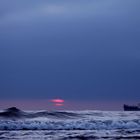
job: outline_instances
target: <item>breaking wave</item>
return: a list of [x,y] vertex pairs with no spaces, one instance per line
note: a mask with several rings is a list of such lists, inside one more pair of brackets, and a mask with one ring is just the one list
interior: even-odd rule
[[14,107],[6,110],[2,112],[0,112],[0,130],[105,130],[126,129],[140,129],[140,121],[139,116],[140,118],[140,113],[138,112],[113,112],[93,111],[54,111],[50,112],[46,111],[38,112],[24,112]]
[[140,128],[140,122],[139,120],[131,121],[110,121],[112,120],[104,121],[96,121],[88,120],[70,121],[46,121],[28,120],[20,121],[22,120],[14,121],[7,121],[3,120],[5,121],[0,121],[0,130],[100,130],[104,129],[108,130],[117,129],[129,129]]

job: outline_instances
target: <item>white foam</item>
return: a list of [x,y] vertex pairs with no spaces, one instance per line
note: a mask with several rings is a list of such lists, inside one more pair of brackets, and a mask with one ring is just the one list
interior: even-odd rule
[[91,111],[86,112],[82,111],[84,112],[74,112],[74,113],[79,115],[79,117],[73,118],[69,118],[65,119],[60,117],[60,120],[59,118],[49,117],[41,117],[33,118],[27,119],[29,118],[23,119],[17,119],[13,120],[9,118],[8,119],[4,119],[4,118],[0,120],[0,130],[25,130],[23,129],[32,130],[106,130],[125,129],[140,129],[140,122],[139,115],[140,117],[140,112],[103,112],[95,111],[97,112]]
[[0,130],[20,130],[24,129],[31,130],[35,130],[33,129],[40,130],[73,130],[77,129],[75,130],[94,130],[109,129],[107,130],[114,129],[119,129],[136,128],[140,128],[140,121],[138,120],[132,121],[134,120],[129,121],[131,120],[125,121],[127,120],[115,121],[109,120],[105,121],[97,120],[93,121],[89,120],[75,120],[55,121],[35,121],[29,120],[21,121],[8,121],[4,120],[3,122],[1,119],[0,124]]

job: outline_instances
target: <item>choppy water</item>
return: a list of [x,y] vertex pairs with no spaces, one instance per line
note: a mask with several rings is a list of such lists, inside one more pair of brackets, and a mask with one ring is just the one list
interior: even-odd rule
[[4,140],[10,139],[15,140],[19,139],[22,140],[26,139],[27,140],[79,140],[92,140],[96,139],[103,140],[130,140],[128,139],[135,140],[140,140],[140,112],[135,112],[113,111],[54,111],[50,112],[46,111],[27,111],[27,112],[19,110],[15,108],[11,108],[0,113],[0,139],[6,139]]

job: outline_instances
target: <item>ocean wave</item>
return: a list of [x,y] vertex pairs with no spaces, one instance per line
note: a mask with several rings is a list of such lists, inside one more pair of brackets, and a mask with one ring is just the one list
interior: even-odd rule
[[55,130],[42,130],[44,131],[36,130],[33,131],[31,130],[26,131],[22,130],[18,131],[13,130],[15,131],[0,131],[0,138],[3,139],[8,140],[6,139],[19,140],[96,140],[94,139],[99,140],[140,140],[140,136],[139,131],[135,130],[123,131],[113,130],[107,131],[109,130]]
[[140,128],[140,120],[135,120],[129,121],[123,120],[119,121],[105,120],[107,121],[87,120],[73,120],[57,121],[53,121],[33,120],[1,120],[0,123],[0,130],[99,130],[104,129],[108,130],[117,129],[129,129]]
[[49,112],[47,111],[31,112],[26,112],[19,109],[15,107],[10,107],[12,108],[9,108],[5,110],[2,112],[0,112],[0,117],[7,118],[18,118],[16,119],[20,118],[18,119],[23,118],[30,118],[45,117],[49,117],[47,118],[51,117],[54,118],[52,117],[57,118],[69,118],[79,116],[78,114],[70,112],[58,111],[53,111]]
[[20,110],[14,107],[6,109],[2,112],[0,112],[0,130],[105,130],[126,129],[140,129],[140,121],[139,116],[140,118],[140,112],[114,112],[104,111],[106,112],[100,111],[49,111],[35,111],[29,112]]

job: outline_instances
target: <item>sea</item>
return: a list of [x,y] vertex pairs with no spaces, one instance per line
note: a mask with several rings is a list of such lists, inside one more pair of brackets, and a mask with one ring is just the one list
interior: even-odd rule
[[43,110],[37,111],[23,111],[13,107],[0,112],[0,139],[7,140],[140,140],[140,112],[130,111],[131,112],[123,111],[98,111],[93,110],[75,111],[47,111]]

